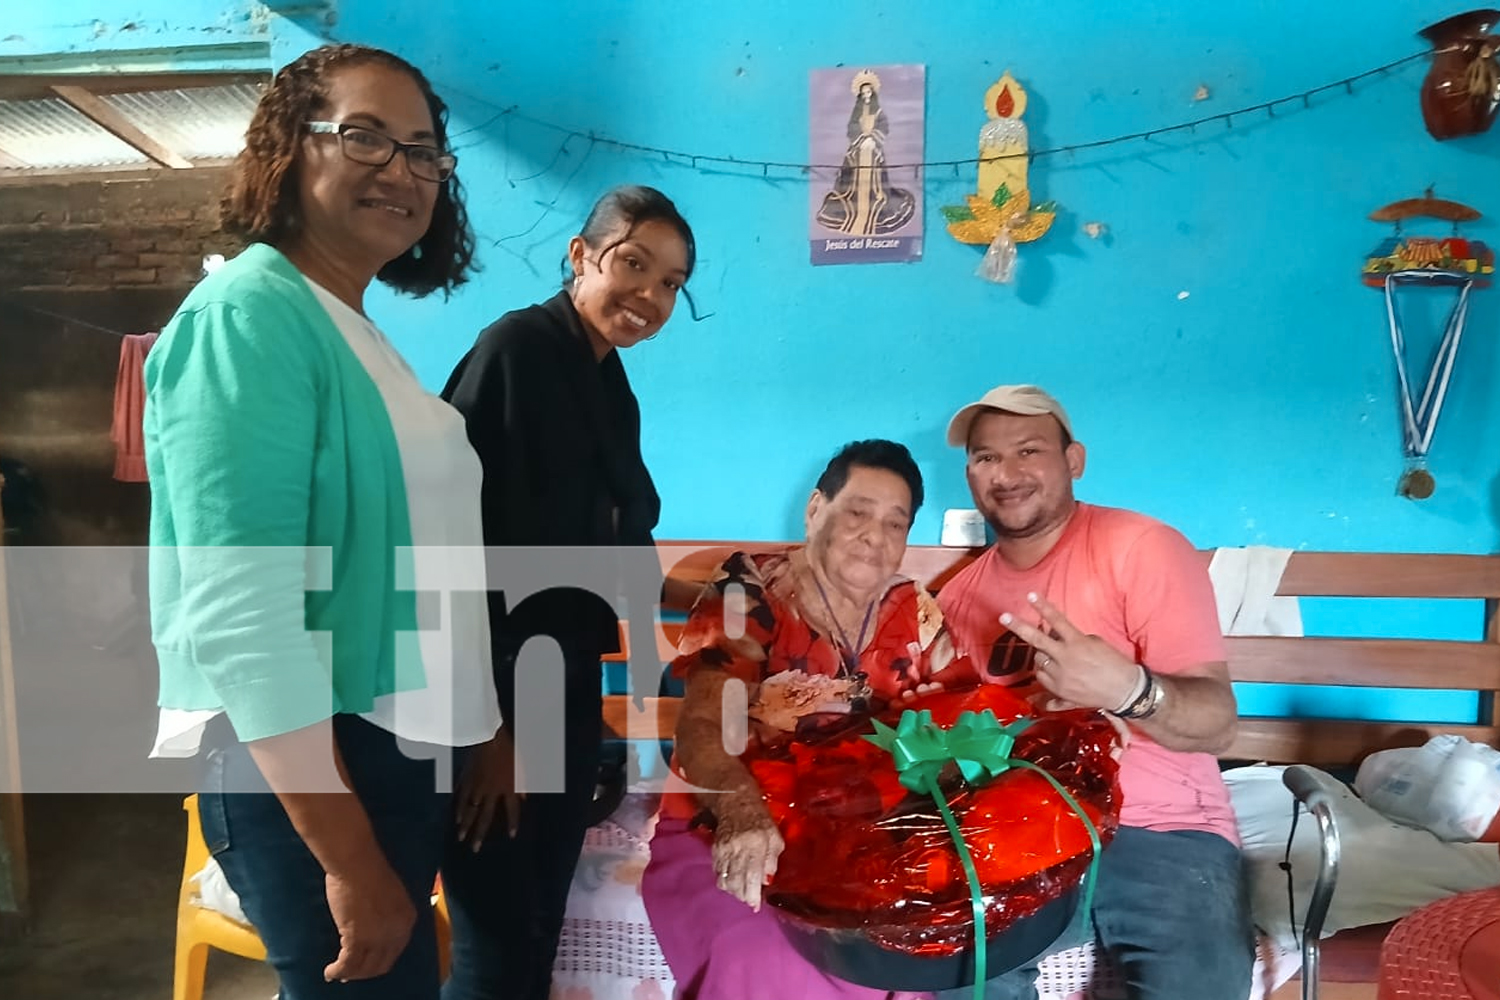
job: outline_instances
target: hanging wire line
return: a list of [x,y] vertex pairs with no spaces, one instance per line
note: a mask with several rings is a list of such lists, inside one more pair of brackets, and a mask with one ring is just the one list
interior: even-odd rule
[[9,306],[17,306],[25,310],[96,332],[108,334],[118,338],[125,338],[128,334],[108,327],[102,326],[74,317],[61,314],[17,300],[7,299],[0,301]]
[[[526,236],[538,228],[542,222],[556,210],[559,202],[590,157],[597,141],[591,138],[588,146],[549,202],[544,205],[543,213],[524,230],[510,235],[497,238],[492,241],[492,246],[503,248],[507,242]],[[573,136],[569,136],[563,143],[563,147],[558,151],[560,156]],[[527,260],[524,256],[517,254],[523,260]],[[554,157],[553,163],[557,163],[557,157]],[[522,178],[527,181],[532,178]]]
[[[1313,96],[1342,88],[1348,95],[1353,95],[1355,83],[1385,74],[1407,64],[1442,51],[1429,49],[1403,57],[1366,71],[1291,95],[1166,126],[1090,141],[995,155],[894,164],[886,164],[887,169],[946,167],[952,168],[1024,157],[1032,159],[1065,153],[1069,154],[1186,131],[1193,132],[1200,126],[1222,122],[1228,130],[1233,128],[1233,119],[1262,112],[1275,119],[1277,107],[1299,103],[1309,109]],[[515,105],[504,107],[465,90],[444,85],[445,90],[481,105],[500,110],[480,125],[455,133],[455,137],[486,129],[500,119],[508,118],[612,148],[660,156],[664,161],[696,168],[703,164],[730,165],[745,168],[758,168],[767,177],[771,168],[804,172],[839,169],[843,163],[827,164],[741,158],[729,155],[696,153],[610,138],[593,131],[582,131],[526,115]]]
[[568,135],[553,156],[552,160],[543,168],[525,176],[519,177],[511,177],[506,172],[505,179],[513,188],[516,184],[534,180],[550,172],[567,151],[568,143],[574,136]]

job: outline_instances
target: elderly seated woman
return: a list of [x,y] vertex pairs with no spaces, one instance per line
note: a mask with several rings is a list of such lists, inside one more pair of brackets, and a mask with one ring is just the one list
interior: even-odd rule
[[694,605],[672,669],[687,685],[676,736],[675,772],[699,792],[668,789],[641,889],[653,927],[683,1000],[782,1000],[883,1000],[917,994],[893,994],[848,983],[819,971],[791,949],[770,911],[761,907],[763,887],[772,880],[783,843],[755,780],[740,758],[726,752],[725,723],[737,724],[734,703],[748,706],[747,746],[776,744],[814,726],[849,723],[851,712],[865,716],[944,685],[977,681],[968,661],[956,658],[936,603],[918,584],[897,575],[923,494],[920,472],[905,446],[880,439],[848,444],[829,462],[806,506],[806,545],[764,555],[733,554]]

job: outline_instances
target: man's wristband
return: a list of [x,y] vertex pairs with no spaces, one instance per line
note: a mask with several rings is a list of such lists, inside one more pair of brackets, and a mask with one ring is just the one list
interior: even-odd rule
[[1119,715],[1136,703],[1147,690],[1149,685],[1148,672],[1144,666],[1137,663],[1137,678],[1130,692],[1120,703],[1118,708],[1108,711],[1112,714]]
[[1152,717],[1159,709],[1164,697],[1165,689],[1152,672],[1145,665],[1141,665],[1142,674],[1145,680],[1144,687],[1136,697],[1120,709],[1111,713],[1122,719],[1131,720],[1142,720]]

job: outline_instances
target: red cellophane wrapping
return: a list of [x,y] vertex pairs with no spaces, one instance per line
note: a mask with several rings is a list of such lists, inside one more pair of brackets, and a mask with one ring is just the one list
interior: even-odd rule
[[[746,759],[786,843],[766,899],[780,910],[819,927],[860,929],[873,942],[913,955],[940,956],[956,953],[973,944],[973,914],[968,883],[951,835],[932,798],[901,786],[891,755],[861,737],[873,729],[866,720],[861,725],[751,752]],[[950,766],[939,783],[973,858],[987,900],[986,932],[993,935],[1079,884],[1093,852],[1082,820],[1043,776],[1017,766],[974,788]],[[1041,715],[1018,737],[1010,755],[1042,766],[1080,803],[1106,844],[1117,827],[1120,795],[1113,751],[1119,740],[1114,727],[1096,711],[1077,710]],[[891,709],[880,717],[894,727],[905,708],[928,709],[939,726],[950,727],[962,712],[992,710],[1002,725],[1035,714],[1030,705],[1001,686],[986,685],[968,690],[938,693]]]

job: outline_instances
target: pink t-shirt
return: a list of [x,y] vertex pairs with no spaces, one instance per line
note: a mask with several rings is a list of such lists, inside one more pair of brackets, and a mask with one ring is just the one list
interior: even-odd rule
[[[1226,658],[1212,588],[1202,558],[1182,534],[1150,517],[1119,509],[1080,504],[1055,547],[1035,567],[1022,571],[1010,567],[993,546],[941,588],[938,600],[961,656],[969,654],[984,681],[1012,685],[1028,696],[1040,691],[1032,664],[1034,649],[998,622],[1004,611],[1036,624],[1038,616],[1025,597],[1034,591],[1053,603],[1082,631],[1100,636],[1125,655],[1165,676]],[[1167,750],[1135,728],[1121,760],[1122,825],[1155,830],[1204,830],[1239,844],[1235,817],[1214,755]]]

